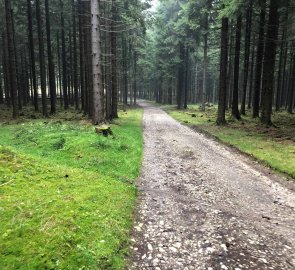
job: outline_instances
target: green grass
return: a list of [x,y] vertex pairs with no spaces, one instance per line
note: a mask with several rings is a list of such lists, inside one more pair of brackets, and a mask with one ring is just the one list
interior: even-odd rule
[[124,258],[128,252],[129,234],[132,225],[133,213],[136,197],[135,179],[139,174],[142,156],[142,130],[141,126],[142,110],[131,110],[126,113],[121,113],[120,119],[115,121],[111,126],[114,135],[106,138],[100,135],[95,134],[94,129],[86,120],[80,121],[76,120],[64,122],[57,119],[39,120],[3,123],[0,128],[0,269],[122,269],[124,265]]
[[273,118],[274,124],[278,127],[266,127],[261,125],[258,119],[252,119],[250,112],[247,112],[247,116],[243,117],[242,121],[236,121],[232,119],[229,113],[227,115],[228,126],[220,127],[215,124],[217,111],[216,107],[207,108],[205,113],[200,111],[198,106],[189,106],[189,110],[182,110],[178,111],[174,106],[164,106],[164,109],[173,117],[177,120],[185,124],[199,129],[209,134],[214,136],[221,141],[238,149],[243,152],[248,154],[279,172],[287,174],[295,179],[295,116],[284,112],[274,114]]

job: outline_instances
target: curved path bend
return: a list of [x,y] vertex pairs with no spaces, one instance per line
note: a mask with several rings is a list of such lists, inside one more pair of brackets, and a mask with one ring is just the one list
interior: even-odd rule
[[258,165],[250,159],[180,124],[159,108],[143,102],[144,114],[143,118],[145,147],[142,174],[138,184],[140,191],[140,200],[137,212],[137,217],[132,240],[132,256],[129,269],[182,270],[253,269],[295,270],[295,185],[272,174],[270,170]]

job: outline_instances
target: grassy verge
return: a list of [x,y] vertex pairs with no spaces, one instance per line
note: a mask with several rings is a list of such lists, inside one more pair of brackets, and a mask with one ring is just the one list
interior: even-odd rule
[[220,127],[215,124],[217,110],[216,107],[208,108],[205,113],[199,111],[198,106],[190,106],[188,110],[178,111],[174,106],[164,106],[164,108],[172,117],[181,122],[188,125],[202,130],[214,136],[221,141],[227,144],[235,147],[241,151],[250,155],[279,172],[285,173],[294,178],[295,178],[295,116],[284,113],[276,113],[273,118],[274,124],[278,127],[273,127],[269,128],[261,126],[257,119],[252,119],[249,111],[242,121],[234,121],[228,113],[227,117],[228,125]]
[[94,133],[94,129],[86,120],[78,121],[80,116],[58,114],[59,119],[35,120],[23,120],[19,123],[13,122],[8,122],[0,124],[0,265],[0,269],[122,269],[124,265],[124,257],[128,251],[129,232],[132,225],[132,217],[136,196],[135,179],[139,174],[142,155],[142,147],[141,110],[131,110],[126,113],[121,113],[120,119],[115,121],[111,126],[114,136],[106,138]]

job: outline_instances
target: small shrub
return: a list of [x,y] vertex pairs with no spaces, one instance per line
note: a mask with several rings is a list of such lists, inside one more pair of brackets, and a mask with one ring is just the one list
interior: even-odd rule
[[53,144],[53,149],[55,150],[59,150],[63,149],[66,142],[65,138],[61,137],[60,139]]

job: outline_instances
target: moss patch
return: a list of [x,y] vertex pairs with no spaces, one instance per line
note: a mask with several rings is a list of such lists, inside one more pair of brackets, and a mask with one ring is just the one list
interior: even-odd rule
[[136,195],[134,181],[139,174],[142,155],[142,145],[141,110],[131,110],[126,113],[120,115],[120,119],[115,121],[111,126],[114,135],[107,138],[96,134],[93,127],[89,125],[87,120],[77,119],[66,122],[62,119],[23,121],[19,124],[11,123],[0,126],[0,217],[0,269],[122,269],[124,265],[124,257],[128,251],[129,231],[132,225],[132,217]]

